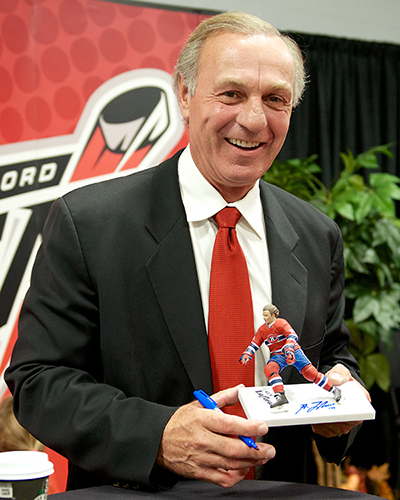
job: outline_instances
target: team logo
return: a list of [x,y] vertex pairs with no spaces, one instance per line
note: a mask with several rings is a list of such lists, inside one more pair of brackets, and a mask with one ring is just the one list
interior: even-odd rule
[[41,241],[41,231],[51,203],[58,197],[75,188],[87,184],[127,174],[150,167],[164,160],[181,139],[183,132],[183,125],[171,84],[171,77],[168,73],[155,69],[140,69],[127,72],[108,81],[91,96],[72,135],[8,145],[0,146],[0,359],[4,358],[23,298],[27,290],[33,261]]
[[266,340],[267,344],[273,344],[281,340],[284,340],[285,338],[284,336],[280,336],[273,334],[269,334],[271,335],[268,335]]

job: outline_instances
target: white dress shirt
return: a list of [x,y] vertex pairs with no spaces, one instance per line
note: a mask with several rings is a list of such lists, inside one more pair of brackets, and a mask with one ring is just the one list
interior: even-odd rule
[[[266,233],[259,189],[259,180],[244,198],[236,202],[228,204],[215,188],[206,180],[197,168],[190,153],[189,145],[179,158],[178,167],[180,190],[190,231],[199,283],[206,327],[208,330],[209,288],[212,254],[218,227],[213,217],[218,212],[227,206],[235,206],[242,215],[236,227],[238,239],[245,255],[248,268],[254,313],[254,332],[263,324],[262,310],[265,304],[271,303],[271,287],[270,268]],[[263,372],[264,365],[269,358],[269,351],[265,346],[256,353],[255,365],[255,385],[267,385],[267,380]],[[243,352],[247,347],[246,341],[243,346]]]

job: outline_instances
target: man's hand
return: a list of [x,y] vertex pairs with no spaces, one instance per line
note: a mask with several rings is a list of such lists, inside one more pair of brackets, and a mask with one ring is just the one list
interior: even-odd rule
[[[313,432],[324,437],[333,437],[348,433],[354,427],[360,424],[362,421],[357,421],[353,422],[345,422],[321,424],[316,424],[312,425]],[[354,379],[347,368],[341,364],[337,364],[325,374],[337,387],[348,381],[355,381],[360,387],[369,401],[372,402],[368,392],[359,382]]]
[[[265,435],[269,429],[263,421],[249,420],[237,416],[224,414],[203,408],[199,402],[195,401],[179,408],[173,415],[165,427],[157,459],[159,465],[187,478],[199,479],[226,487],[231,487],[244,478],[250,467],[262,465],[275,456],[275,449],[270,445],[263,443],[258,443],[259,451],[252,449],[235,436],[240,435],[253,437]],[[228,405],[232,405],[238,402],[238,386],[218,393],[212,396],[220,408]]]

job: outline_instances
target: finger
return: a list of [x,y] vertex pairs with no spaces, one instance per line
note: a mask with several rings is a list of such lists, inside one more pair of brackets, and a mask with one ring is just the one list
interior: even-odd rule
[[199,409],[198,415],[200,425],[208,432],[202,433],[195,445],[198,451],[207,453],[203,458],[202,465],[209,467],[220,467],[226,469],[239,469],[263,464],[274,457],[276,452],[274,447],[265,443],[258,443],[258,450],[249,447],[238,438],[237,435],[242,435],[252,437],[265,435],[268,429],[265,423],[254,420],[249,420],[233,415],[228,415],[218,412],[203,409]]
[[[237,420],[246,424],[248,420],[237,417],[229,416],[201,408],[199,403],[196,401],[177,410],[168,423],[164,431],[157,459],[158,464],[184,477],[208,480],[220,484],[238,481],[238,477],[243,477],[243,471],[230,476],[215,470],[219,469],[231,471],[233,470],[240,471],[249,467],[263,464],[275,455],[275,449],[270,445],[263,443],[259,443],[259,451],[250,448],[237,438],[233,436],[221,435],[209,429],[210,423],[217,422],[218,428],[218,420]],[[230,432],[235,435],[238,432]]]
[[[228,470],[240,470],[251,467],[263,465],[275,456],[275,449],[270,445],[263,444],[259,446],[259,451],[254,450],[247,447],[238,438],[231,438],[237,442],[231,444],[227,448],[222,441],[230,438],[222,437],[219,442],[218,451],[212,452],[209,450],[203,454],[199,454],[197,458],[197,462],[201,467],[210,469],[217,468]],[[216,443],[219,441],[216,438]]]
[[229,488],[233,486],[244,479],[246,474],[249,470],[248,468],[240,470],[226,470],[217,468],[213,469],[206,469],[200,471],[198,479],[224,487]]
[[343,365],[339,363],[339,364],[336,365],[326,373],[326,376],[331,380],[334,385],[341,385],[346,382],[350,380],[352,378],[349,370]]
[[[257,420],[243,418],[238,416],[225,415],[232,419],[226,422],[222,425],[227,425],[229,421],[231,426],[240,426],[236,429],[234,431],[232,427],[225,427],[217,429],[213,431],[225,434],[238,434],[246,436],[264,436],[268,431],[268,427],[265,422]],[[220,409],[222,409],[226,406],[234,405],[239,402],[238,393],[238,389],[246,387],[242,384],[219,392],[213,395],[212,397]],[[221,422],[223,421],[219,420],[217,421]]]
[[219,408],[223,408],[224,406],[228,406],[236,404],[239,400],[238,393],[239,389],[245,387],[243,383],[236,386],[216,393],[212,395],[212,399],[216,402]]
[[[198,470],[214,469],[218,468],[226,470],[239,470],[264,464],[269,460],[275,456],[275,450],[271,445],[263,443],[259,443],[259,450],[255,450],[245,445],[240,439],[235,436],[231,436],[221,435],[210,431],[203,426],[203,432],[197,433],[186,441],[181,443],[178,451],[173,456],[165,454],[165,458],[172,462],[174,468],[179,467],[179,473],[188,477],[197,477]],[[175,449],[177,445],[177,440],[173,442]],[[201,415],[205,413],[205,410],[200,410]]]
[[239,416],[226,414],[223,411],[219,412],[202,409],[200,416],[199,414],[201,425],[213,433],[227,436],[234,435],[241,435],[251,437],[264,436],[268,431],[268,427],[265,422],[257,420],[243,418]]
[[357,380],[353,379],[358,385],[359,387],[362,391],[370,403],[371,403],[371,397],[369,393],[365,387],[360,384]]
[[365,387],[361,384],[352,376],[350,372],[345,366],[341,364],[337,364],[330,370],[325,375],[332,381],[334,385],[338,386],[348,381],[352,381],[356,382],[370,403],[371,403],[371,397],[369,393]]
[[[265,423],[254,420],[247,420],[237,416],[216,412],[206,414],[203,410],[201,414],[200,424],[211,434],[206,436],[213,440],[208,446],[211,451],[216,451],[227,456],[233,455],[236,456],[244,456],[252,458],[259,458],[258,450],[252,449],[236,436],[256,437],[265,435],[268,429]],[[234,437],[233,441],[225,439]],[[247,451],[246,455],[243,451]]]
[[[166,430],[175,429],[177,436],[173,441],[176,448],[180,443],[187,449],[191,447],[200,453],[216,454],[228,458],[243,459],[252,461],[272,459],[275,454],[275,450],[271,445],[263,444],[262,451],[250,448],[236,436],[241,435],[250,437],[263,436],[268,430],[266,423],[255,420],[249,420],[233,415],[227,415],[221,412],[204,409],[199,402],[195,401],[177,411],[167,425]],[[217,463],[204,462],[208,466],[216,466],[226,468],[236,468],[254,466],[248,462],[235,466]],[[191,422],[187,425],[188,418]],[[181,439],[184,434],[186,439]]]
[[329,424],[316,424],[312,425],[313,432],[317,434],[327,438],[334,437],[346,434],[348,434],[352,428],[361,424],[361,421],[355,421],[351,422],[345,422]]

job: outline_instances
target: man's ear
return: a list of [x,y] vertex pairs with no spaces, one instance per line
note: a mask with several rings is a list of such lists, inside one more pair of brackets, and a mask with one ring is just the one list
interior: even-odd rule
[[180,110],[185,122],[187,123],[189,122],[190,96],[188,88],[181,74],[179,74],[178,85],[178,98]]

